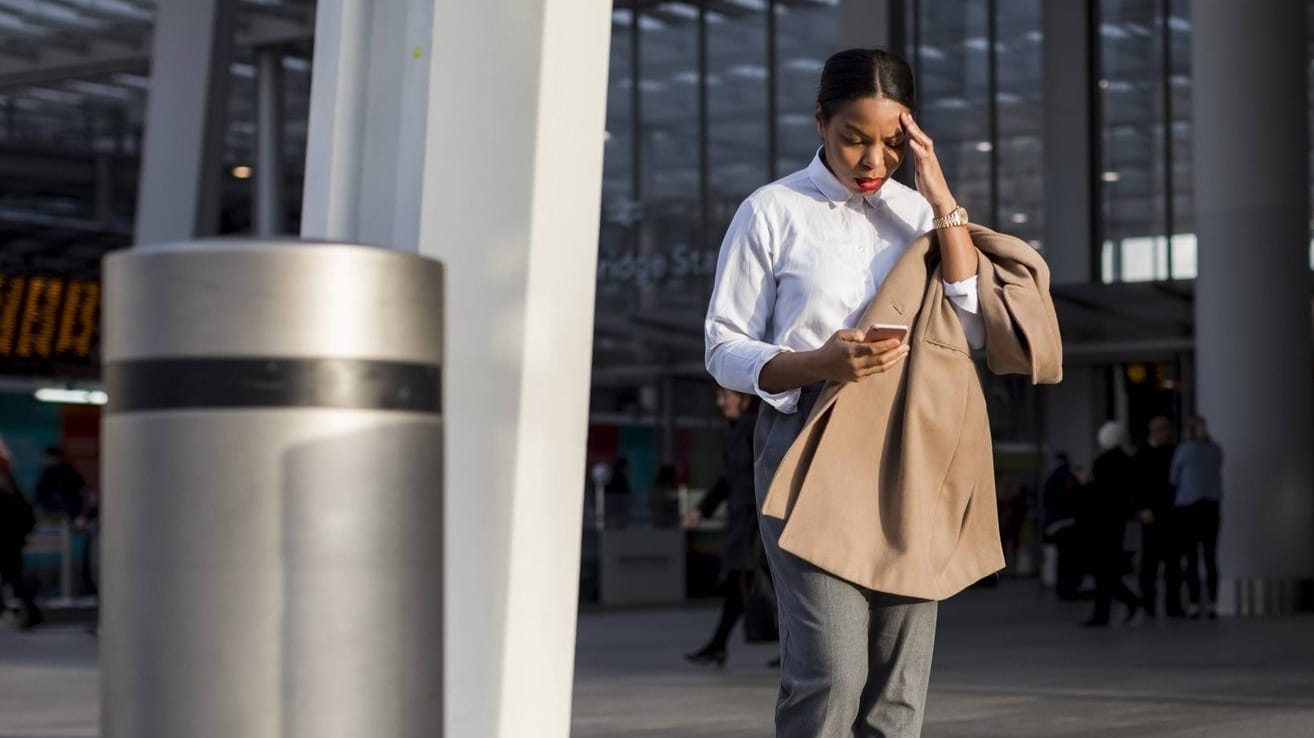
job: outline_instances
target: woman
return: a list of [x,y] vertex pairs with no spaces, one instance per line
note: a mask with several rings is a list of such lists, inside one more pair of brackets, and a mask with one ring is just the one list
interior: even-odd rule
[[[1170,483],[1176,487],[1175,502],[1177,517],[1182,526],[1182,539],[1186,562],[1185,574],[1190,602],[1185,614],[1193,618],[1204,614],[1211,619],[1216,617],[1218,578],[1216,553],[1220,522],[1223,452],[1220,446],[1210,437],[1205,418],[1193,417],[1187,423],[1185,441],[1175,450],[1170,469]],[[1203,562],[1206,588],[1203,598],[1201,590],[1201,558]]]
[[[906,62],[887,51],[853,49],[832,55],[822,71],[815,115],[821,146],[809,167],[758,190],[742,204],[724,239],[705,327],[708,369],[722,387],[756,394],[764,400],[755,432],[755,482],[761,531],[779,600],[782,671],[776,718],[778,738],[920,735],[939,600],[1004,566],[993,495],[988,421],[970,350],[984,346],[993,371],[1030,373],[1036,382],[1058,381],[1061,350],[1043,261],[1024,243],[975,226],[971,231],[936,159],[933,142],[913,119],[913,78]],[[868,330],[880,322],[910,327],[908,336],[867,341]],[[907,157],[914,158],[918,191],[890,179]]]
[[727,645],[730,632],[744,611],[744,596],[754,574],[753,545],[758,536],[753,471],[753,431],[756,423],[758,401],[756,396],[719,388],[716,397],[718,407],[727,421],[724,442],[724,471],[696,509],[689,512],[682,523],[687,528],[696,528],[704,518],[711,517],[723,502],[727,507],[725,542],[722,552],[723,588],[723,606],[717,627],[708,644],[684,657],[692,663],[723,666],[727,657]]

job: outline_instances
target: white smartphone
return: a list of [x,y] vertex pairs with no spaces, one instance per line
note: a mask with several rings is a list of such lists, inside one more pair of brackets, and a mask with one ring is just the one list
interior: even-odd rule
[[891,339],[897,339],[902,343],[906,337],[909,331],[908,326],[903,325],[878,323],[872,325],[868,330],[863,340],[867,343],[874,343]]

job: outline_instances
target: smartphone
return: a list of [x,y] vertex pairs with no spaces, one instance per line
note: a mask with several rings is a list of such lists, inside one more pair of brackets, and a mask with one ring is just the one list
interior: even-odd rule
[[908,326],[893,324],[884,324],[878,323],[871,326],[864,337],[864,342],[869,343],[873,343],[893,339],[897,339],[902,343],[906,337],[909,330]]

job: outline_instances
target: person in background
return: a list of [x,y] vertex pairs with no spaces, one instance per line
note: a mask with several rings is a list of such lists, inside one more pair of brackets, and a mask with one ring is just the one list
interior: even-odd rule
[[[1220,504],[1222,493],[1223,450],[1211,439],[1204,417],[1193,417],[1187,424],[1185,441],[1175,450],[1170,467],[1170,482],[1176,487],[1175,506],[1184,532],[1187,588],[1191,602],[1186,614],[1196,618],[1202,613],[1211,618],[1216,617],[1218,574],[1216,558],[1217,541],[1220,524]],[[1199,567],[1202,557],[1205,570],[1207,600],[1202,599]]]
[[649,517],[652,527],[661,528],[673,528],[680,524],[679,484],[675,464],[665,463],[659,466],[648,500],[649,508]]
[[31,507],[18,488],[13,472],[12,460],[6,446],[0,440],[0,613],[7,609],[3,600],[3,587],[7,584],[24,605],[24,611],[21,626],[24,630],[29,629],[43,620],[42,614],[35,602],[33,590],[23,573],[23,551],[28,536],[35,527],[35,519]]
[[605,526],[610,529],[627,527],[629,520],[629,509],[631,502],[631,488],[628,479],[628,461],[626,457],[620,455],[612,466],[610,477],[604,486],[605,504]]
[[1181,600],[1181,552],[1179,523],[1175,514],[1174,491],[1170,478],[1170,469],[1176,448],[1174,427],[1168,418],[1161,415],[1151,419],[1148,428],[1147,445],[1137,453],[1138,479],[1137,516],[1141,524],[1140,586],[1144,611],[1149,618],[1158,616],[1158,578],[1162,567],[1165,585],[1165,614],[1169,617],[1183,616]]
[[1057,557],[1055,592],[1059,600],[1073,600],[1078,598],[1078,591],[1085,572],[1075,518],[1081,484],[1073,470],[1068,453],[1060,451],[1055,458],[1056,465],[1047,477],[1043,487],[1043,532],[1045,542],[1054,546]]
[[1129,608],[1126,618],[1129,622],[1136,615],[1140,600],[1124,583],[1122,577],[1126,564],[1124,537],[1132,506],[1130,494],[1135,477],[1135,470],[1132,459],[1123,448],[1127,438],[1123,424],[1109,420],[1098,431],[1098,443],[1102,453],[1093,461],[1091,482],[1084,491],[1084,503],[1079,519],[1096,585],[1094,609],[1091,618],[1081,625],[1099,627],[1108,625],[1112,600],[1116,598]]
[[727,656],[727,645],[730,632],[744,611],[744,597],[754,572],[753,548],[759,534],[758,529],[754,480],[753,434],[757,419],[758,398],[753,396],[718,387],[716,402],[726,420],[723,450],[723,472],[695,510],[690,511],[683,520],[685,528],[695,528],[703,519],[712,517],[723,502],[727,509],[725,540],[722,553],[723,603],[719,621],[712,637],[702,648],[685,655],[686,660],[696,664],[724,666]]
[[44,456],[45,466],[37,482],[36,495],[37,507],[42,514],[58,516],[70,522],[74,520],[82,513],[85,506],[85,498],[86,484],[84,478],[68,460],[60,447],[52,446],[45,449]]

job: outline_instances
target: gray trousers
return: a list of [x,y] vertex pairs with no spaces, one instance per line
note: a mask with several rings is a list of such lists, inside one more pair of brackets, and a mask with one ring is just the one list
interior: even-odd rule
[[[934,645],[938,603],[868,590],[841,579],[779,548],[778,540],[784,524],[781,520],[760,515],[760,528],[778,599],[780,625],[781,683],[776,710],[776,738],[904,738],[920,736]],[[819,387],[804,388],[797,413],[785,415],[763,405],[755,431],[755,478],[759,510],[776,467],[799,432],[819,394]]]

